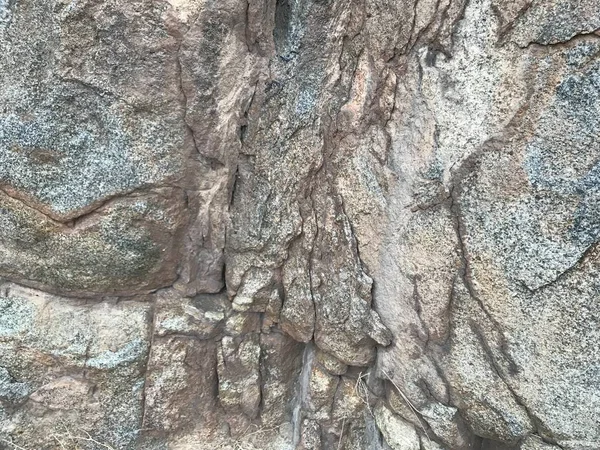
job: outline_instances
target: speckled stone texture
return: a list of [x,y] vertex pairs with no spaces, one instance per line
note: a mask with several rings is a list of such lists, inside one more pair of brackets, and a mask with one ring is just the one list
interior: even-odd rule
[[598,450],[600,441],[600,5],[589,0],[0,0],[0,450]]

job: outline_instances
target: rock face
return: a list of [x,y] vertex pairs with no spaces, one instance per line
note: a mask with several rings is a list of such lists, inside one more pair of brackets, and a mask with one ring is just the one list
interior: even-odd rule
[[600,8],[595,0],[150,0],[0,0],[0,449],[261,450],[594,450],[600,447]]

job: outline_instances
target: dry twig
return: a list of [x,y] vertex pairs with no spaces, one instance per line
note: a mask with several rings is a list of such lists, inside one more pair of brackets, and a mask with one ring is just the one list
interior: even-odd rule
[[3,442],[12,446],[14,449],[19,450],[28,450],[16,444],[11,440],[7,440],[2,438],[0,438],[0,442]]
[[409,408],[418,422],[422,431],[429,441],[431,442],[422,420],[421,416],[427,417],[417,409],[408,398],[400,388],[387,373],[383,368],[382,371],[385,376],[391,383],[399,394],[409,407]]

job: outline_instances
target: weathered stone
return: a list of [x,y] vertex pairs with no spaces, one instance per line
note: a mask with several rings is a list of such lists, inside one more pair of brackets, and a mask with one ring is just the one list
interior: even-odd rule
[[217,402],[217,344],[211,341],[200,341],[192,337],[169,337],[165,338],[154,337],[146,377],[143,429],[154,434],[165,432],[177,433],[193,431],[195,428],[218,429],[216,422]]
[[[577,436],[584,442],[596,442],[594,427],[582,412],[573,414],[573,406],[557,406],[563,398],[594,411],[594,398],[585,386],[594,386],[596,382],[580,380],[594,352],[578,346],[585,341],[574,337],[556,339],[566,331],[578,329],[579,336],[588,335],[594,316],[576,319],[572,311],[585,311],[587,280],[594,277],[583,262],[593,260],[594,222],[592,182],[596,160],[594,139],[596,99],[591,79],[597,71],[594,59],[597,38],[573,35],[586,33],[597,14],[593,13],[581,21],[577,18],[588,6],[567,7],[559,2],[492,2],[470,2],[456,30],[452,58],[424,49],[419,63],[424,77],[400,88],[404,97],[390,123],[394,159],[406,177],[398,182],[397,206],[414,205],[410,215],[392,213],[395,203],[389,203],[390,237],[382,246],[383,260],[403,268],[398,281],[384,265],[370,273],[379,282],[375,302],[382,305],[391,297],[401,298],[396,304],[377,308],[395,336],[395,348],[382,353],[382,366],[420,411],[428,403],[428,396],[457,408],[474,433],[510,447],[532,431],[555,443],[561,435]],[[564,46],[543,48],[530,43],[548,44],[565,40]],[[498,38],[528,47],[522,50],[511,44],[497,46]],[[552,328],[550,317],[561,317],[560,331]],[[420,124],[418,134],[401,116]],[[464,67],[477,67],[478,74],[474,79]],[[578,278],[578,289],[566,280]],[[429,188],[437,184],[440,195]],[[415,99],[409,106],[407,96]]]
[[419,411],[419,415],[422,419],[430,427],[433,432],[448,448],[459,449],[466,449],[475,447],[474,439],[462,419],[457,408],[448,406],[438,403],[432,403],[423,408]]
[[337,390],[333,404],[333,417],[336,419],[356,419],[361,417],[367,405],[368,399],[364,398],[363,394],[360,390],[356,379],[345,377],[347,376],[342,376]]
[[345,428],[344,438],[341,448],[345,450],[360,450],[371,447],[375,444],[368,442],[364,422],[363,420],[356,420],[350,422]]
[[386,443],[393,450],[420,450],[420,440],[413,426],[396,415],[383,405],[379,405],[375,410],[375,420],[384,437]]
[[241,287],[233,298],[233,308],[237,311],[244,311],[265,312],[273,297],[278,298],[278,293],[273,278],[273,274],[269,271],[255,268],[251,268],[244,276]]
[[183,208],[183,192],[172,189],[160,189],[153,193],[130,194],[127,198],[113,200],[71,225],[47,219],[39,212],[0,192],[2,232],[0,247],[6,257],[0,264],[0,273],[6,277],[35,287],[45,287],[49,290],[86,295],[105,292],[128,294],[147,291],[170,284],[176,279],[177,237],[186,218]]
[[6,368],[2,367],[0,370],[0,400],[9,404],[14,404],[26,398],[31,392],[30,388],[27,383],[16,382]]
[[348,366],[344,364],[336,358],[320,350],[317,350],[316,355],[316,362],[324,368],[325,370],[333,375],[341,375],[345,374],[348,369]]
[[16,281],[56,291],[85,294],[110,291],[128,293],[165,286],[175,281],[179,241],[190,212],[184,209],[185,165],[193,150],[193,143],[183,120],[177,54],[177,40],[167,22],[167,11],[158,5],[137,1],[126,6],[108,2],[81,2],[75,7],[59,0],[55,5],[37,2],[10,5],[10,25],[4,29],[0,38],[0,69],[4,74],[0,86],[3,109],[0,115],[0,184],[3,222],[1,244],[5,257],[0,273]]
[[320,427],[318,421],[314,420],[305,419],[302,425],[301,440],[298,447],[297,446],[298,450],[319,450],[322,448],[321,443],[321,432]]
[[319,347],[347,364],[360,366],[372,364],[375,354],[375,344],[389,345],[392,337],[382,324],[377,314],[370,309],[372,281],[364,272],[357,254],[356,243],[349,221],[342,208],[341,200],[325,197],[319,209],[324,212],[323,223],[318,225],[323,229],[323,241],[319,245],[319,251],[314,258],[313,288],[316,312],[315,342]]
[[303,342],[309,342],[313,339],[315,323],[315,308],[311,284],[310,262],[308,256],[311,250],[316,230],[316,225],[313,217],[309,217],[302,222],[302,231],[305,239],[291,243],[288,257],[283,268],[283,286],[285,294],[281,312],[281,328],[296,340]]
[[259,336],[255,334],[250,334],[244,337],[234,338],[227,336],[223,337],[219,346],[217,356],[217,370],[219,382],[219,401],[225,410],[233,414],[245,414],[249,419],[253,419],[258,415],[261,396],[260,376],[259,367],[260,353]]
[[327,420],[331,418],[333,400],[335,396],[340,378],[330,374],[322,369],[317,365],[313,364],[310,376],[308,391],[308,410],[311,417],[320,420]]
[[316,0],[130,0],[0,0],[0,278],[0,396],[0,448],[94,450],[105,445],[125,450],[202,449],[262,450],[399,448],[431,450],[595,449],[600,448],[597,310],[599,249],[600,13],[595,0]]
[[225,334],[232,336],[242,336],[249,333],[258,332],[261,328],[261,316],[257,313],[246,313],[232,312],[226,320],[224,330]]
[[261,395],[262,405],[260,414],[262,423],[266,427],[273,427],[292,420],[292,402],[295,395],[296,381],[300,374],[302,362],[302,355],[304,346],[283,333],[261,334],[260,340],[261,350]]
[[11,440],[25,448],[45,448],[61,442],[69,446],[82,445],[87,437],[112,446],[126,448],[133,444],[141,427],[144,383],[143,369],[148,355],[150,305],[132,302],[87,304],[83,301],[58,297],[4,282],[0,288],[0,363],[2,378],[0,402],[0,437],[4,443]]
[[447,449],[446,449],[442,446],[434,441],[432,441],[429,439],[422,437],[421,438],[421,446],[422,450],[449,450]]
[[521,450],[555,450],[561,447],[546,443],[538,437],[534,436],[530,436],[525,439],[521,444],[519,448]]
[[200,294],[192,299],[183,297],[176,290],[163,290],[157,294],[155,309],[155,332],[157,336],[162,337],[170,335],[182,335],[204,339],[209,339],[215,336],[223,329],[225,321],[231,308],[230,303],[226,296],[217,294]]
[[[478,436],[504,442],[515,443],[532,431],[533,425],[527,411],[513,392],[510,385],[503,379],[502,372],[498,372],[496,358],[502,356],[490,350],[491,346],[500,345],[494,341],[495,336],[491,336],[482,330],[478,323],[485,323],[486,318],[476,301],[470,297],[465,287],[457,284],[453,301],[454,308],[455,328],[449,339],[451,350],[444,364],[444,373],[448,374],[453,391],[451,395],[468,423],[474,428]],[[503,405],[495,408],[494,405]]]

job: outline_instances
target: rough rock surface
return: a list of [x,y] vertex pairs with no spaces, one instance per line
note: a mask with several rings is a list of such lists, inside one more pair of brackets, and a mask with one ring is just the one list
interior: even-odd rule
[[0,450],[191,450],[195,449],[330,450],[594,450],[600,448],[600,125],[600,7],[593,0],[0,0]]

